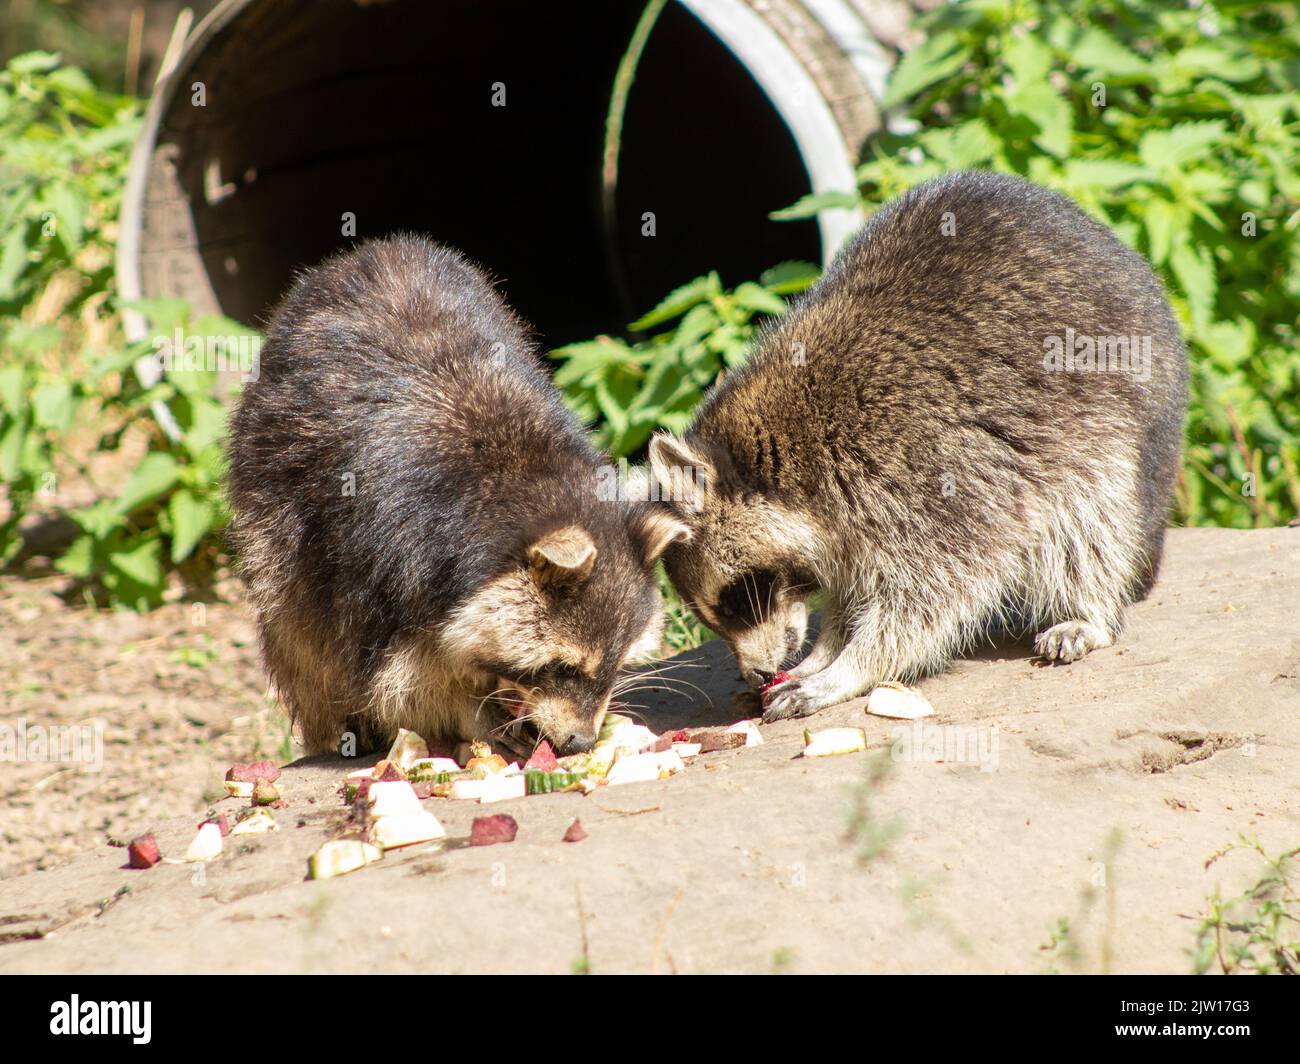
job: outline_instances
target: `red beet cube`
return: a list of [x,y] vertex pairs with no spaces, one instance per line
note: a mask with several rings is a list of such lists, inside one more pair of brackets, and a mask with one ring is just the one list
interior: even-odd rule
[[514,818],[508,815],[500,814],[475,818],[471,825],[470,846],[482,846],[513,842],[517,833],[518,825]]
[[554,771],[560,766],[551,746],[547,740],[543,739],[534,751],[524,766],[524,770],[537,770],[547,772]]
[[587,837],[587,834],[581,825],[580,820],[575,818],[567,829],[562,838],[563,842],[573,843],[581,841]]
[[128,847],[129,863],[130,867],[140,869],[151,867],[160,861],[160,853],[155,839],[152,834],[145,834],[131,841]]
[[260,779],[273,782],[279,778],[281,769],[272,761],[267,760],[248,764],[236,764],[229,769],[225,777],[226,781],[247,782],[254,782]]

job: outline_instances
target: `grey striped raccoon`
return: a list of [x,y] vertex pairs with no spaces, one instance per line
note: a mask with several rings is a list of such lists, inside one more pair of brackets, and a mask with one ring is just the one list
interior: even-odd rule
[[891,679],[907,680],[943,667],[961,649],[998,627],[1037,631],[1036,651],[1053,662],[1069,662],[1116,639],[1126,604],[1145,594],[1157,572],[1180,449],[1189,370],[1178,326],[1148,264],[1064,197],[1009,176],[961,172],[918,187],[878,212],[836,259],[822,280],[761,338],[746,366],[728,375],[706,399],[683,439],[660,435],[650,445],[651,470],[665,492],[687,485],[670,509],[693,533],[665,555],[669,576],[701,619],[726,639],[751,685],[765,687],[804,645],[809,595],[823,595],[821,630],[810,653],[766,697],[766,720],[809,714]]
[[350,731],[365,749],[385,744],[400,726],[434,740],[493,739],[517,751],[528,748],[516,725],[530,719],[558,750],[580,750],[593,743],[621,666],[657,649],[663,617],[653,569],[664,549],[688,530],[669,513],[600,499],[596,486],[602,461],[540,366],[526,331],[483,274],[457,253],[415,236],[366,243],[300,275],[269,323],[259,379],[247,387],[232,421],[230,492],[241,568],[257,612],[264,663],[310,751],[330,750]]

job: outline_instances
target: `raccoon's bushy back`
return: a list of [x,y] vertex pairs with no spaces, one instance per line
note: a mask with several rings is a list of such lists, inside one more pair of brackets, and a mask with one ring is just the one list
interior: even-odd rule
[[361,671],[398,633],[436,622],[447,609],[519,559],[540,529],[579,508],[596,528],[616,519],[588,492],[574,492],[573,482],[589,480],[597,460],[590,444],[542,370],[528,333],[482,272],[456,252],[419,237],[403,236],[362,245],[301,274],[277,309],[268,329],[258,380],[248,385],[232,421],[230,492],[242,572],[261,611],[311,609],[333,618],[341,652],[353,653],[357,641],[341,638],[346,631],[363,638]]
[[[935,489],[936,478],[948,470],[987,485],[972,501],[1013,520],[1029,499],[1066,491],[1086,462],[1104,457],[1134,469],[1142,499],[1141,524],[1152,539],[1163,529],[1179,450],[1188,374],[1182,335],[1148,263],[1064,196],[1009,175],[966,171],[928,182],[881,209],[838,256],[821,281],[766,331],[748,364],[732,374],[704,401],[692,432],[715,440],[734,459],[741,479],[801,505],[839,507],[880,503],[906,518],[931,516],[935,527],[952,527],[957,504]],[[1150,378],[1119,372],[1056,372],[1044,365],[1045,339],[1068,329],[1091,336],[1142,334],[1152,339]]]

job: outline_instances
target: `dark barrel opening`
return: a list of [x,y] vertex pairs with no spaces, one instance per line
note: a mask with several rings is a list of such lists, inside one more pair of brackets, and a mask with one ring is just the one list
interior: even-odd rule
[[[182,73],[155,140],[163,158],[172,159],[181,198],[171,209],[188,211],[207,282],[224,314],[260,326],[295,271],[358,239],[411,229],[458,247],[501,279],[507,296],[550,346],[623,327],[677,285],[715,267],[733,285],[786,258],[821,260],[820,238],[815,222],[775,223],[766,214],[809,191],[809,177],[791,133],[753,78],[722,42],[682,6],[669,4],[650,38],[628,104],[620,168],[618,236],[632,305],[620,305],[605,252],[599,194],[604,126],[613,77],[643,6],[640,0],[594,0],[561,4],[472,0],[313,1],[253,0],[215,33]],[[186,290],[185,278],[161,279],[186,226],[168,224],[151,205],[141,242],[145,294]],[[642,236],[642,213],[654,212],[657,236]],[[191,104],[195,82],[206,88],[206,107]],[[344,235],[344,213],[356,215],[356,238]],[[504,86],[505,107],[492,106],[497,85]]]

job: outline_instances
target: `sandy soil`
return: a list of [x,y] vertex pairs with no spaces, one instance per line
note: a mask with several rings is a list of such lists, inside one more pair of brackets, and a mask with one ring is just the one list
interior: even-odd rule
[[[0,764],[0,971],[444,972],[592,970],[596,972],[813,971],[1185,971],[1207,896],[1253,884],[1261,867],[1249,854],[1205,866],[1206,858],[1244,833],[1275,853],[1300,842],[1300,529],[1262,531],[1182,530],[1171,533],[1164,577],[1119,644],[1066,668],[1036,667],[1023,647],[1002,647],[966,659],[920,686],[938,711],[908,754],[912,726],[865,716],[861,699],[821,713],[812,726],[865,725],[872,751],[810,762],[797,758],[802,722],[764,727],[764,746],[708,755],[667,781],[479,806],[434,801],[453,842],[390,853],[381,863],[336,881],[305,882],[305,863],[341,813],[337,782],[353,762],[302,759],[284,770],[278,833],[241,840],[210,866],[168,865],[132,872],[109,840],[154,830],[165,854],[181,854],[228,764],[257,755],[289,758],[283,722],[265,700],[248,618],[238,605],[209,605],[201,627],[182,606],[144,619],[67,608],[41,583],[5,584],[0,658],[6,720],[105,721],[104,765],[99,773],[42,764]],[[648,693],[646,713],[655,729],[735,720],[736,669],[714,643],[682,656],[679,676],[703,689]],[[521,825],[513,845],[464,847],[473,816],[509,812]],[[1052,929],[1063,916],[1072,922],[1069,944],[1048,949]],[[575,845],[559,841],[574,816],[590,835]]]

